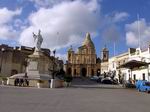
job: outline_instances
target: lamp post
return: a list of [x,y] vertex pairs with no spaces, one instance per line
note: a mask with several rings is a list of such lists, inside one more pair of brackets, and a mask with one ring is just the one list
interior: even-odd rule
[[3,59],[3,54],[5,50],[4,48],[1,48],[1,59],[0,70],[0,74],[2,71]]
[[55,72],[54,68],[55,64],[55,56],[56,50],[53,51],[54,57],[52,59],[52,65],[53,63],[52,67],[52,71],[51,69],[52,73],[52,77],[50,85],[50,88],[55,88],[56,84],[55,86],[55,78],[54,80],[55,76]]
[[55,56],[56,50],[53,51],[54,56],[53,61],[53,68],[52,75],[52,79],[56,78],[55,77],[54,75],[55,75],[54,71],[55,72],[54,68],[55,64]]

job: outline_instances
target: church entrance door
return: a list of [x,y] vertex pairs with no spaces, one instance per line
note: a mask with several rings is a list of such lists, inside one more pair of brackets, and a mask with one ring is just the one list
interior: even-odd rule
[[81,73],[82,76],[85,77],[86,77],[87,72],[86,68],[82,68]]
[[69,75],[71,75],[72,71],[71,68],[68,68],[67,73]]

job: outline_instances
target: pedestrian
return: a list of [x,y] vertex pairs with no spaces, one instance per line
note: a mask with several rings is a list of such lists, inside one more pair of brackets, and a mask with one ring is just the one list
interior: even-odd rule
[[24,83],[27,85],[25,86],[29,86],[28,76],[27,73],[25,73],[24,78]]
[[24,80],[21,78],[19,82],[20,82],[20,86],[24,86]]

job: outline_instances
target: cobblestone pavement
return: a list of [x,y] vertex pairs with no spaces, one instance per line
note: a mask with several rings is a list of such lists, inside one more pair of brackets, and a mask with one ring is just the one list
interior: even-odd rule
[[0,86],[0,112],[149,112],[150,110],[150,94],[145,93],[141,93],[135,90],[131,89],[117,89],[95,88],[68,88],[50,89],[46,89],[28,88],[18,87]]

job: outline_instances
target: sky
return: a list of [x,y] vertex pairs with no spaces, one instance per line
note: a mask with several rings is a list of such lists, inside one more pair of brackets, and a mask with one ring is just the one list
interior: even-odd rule
[[[110,56],[117,55],[121,53],[127,52],[129,47],[133,47],[135,48],[140,46],[142,48],[148,47],[150,40],[150,13],[149,15],[150,7],[150,0],[0,0],[0,44],[7,44],[11,46],[26,46],[33,47],[34,41],[32,34],[33,32],[37,35],[39,28],[41,31],[41,33],[44,40],[42,46],[44,48],[48,48],[52,50],[56,49],[56,55],[62,59],[66,59],[66,54],[68,49],[71,45],[75,51],[81,46],[87,32],[89,32],[94,43],[96,49],[97,57],[100,57],[101,49],[106,45],[110,52]],[[139,19],[137,18],[139,14]],[[113,51],[115,47],[115,52]]]

